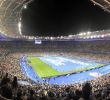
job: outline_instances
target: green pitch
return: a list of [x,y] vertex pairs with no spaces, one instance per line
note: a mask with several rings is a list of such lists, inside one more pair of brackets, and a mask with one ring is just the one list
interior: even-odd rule
[[40,77],[44,77],[55,76],[59,74],[60,73],[45,63],[40,60],[39,58],[35,57],[28,57],[29,62],[30,61],[29,65],[31,65],[35,71],[38,76]]
[[[91,68],[89,68],[83,69],[85,68],[82,69],[74,70],[66,72],[58,72],[58,71],[54,69],[50,66],[44,62],[42,61],[38,58],[33,56],[29,56],[28,59],[28,64],[33,67],[33,68],[38,76],[41,78],[45,78],[55,76],[59,76],[73,73],[84,71],[88,70],[93,69],[93,65]],[[96,68],[98,68],[103,66],[105,65],[99,64],[98,66],[94,66]]]
[[28,57],[28,61],[29,65],[31,65],[35,71],[38,76],[42,78],[45,78],[54,76],[58,76],[68,74],[68,72],[58,72],[58,71],[54,69],[50,66],[39,59],[40,58],[34,57]]

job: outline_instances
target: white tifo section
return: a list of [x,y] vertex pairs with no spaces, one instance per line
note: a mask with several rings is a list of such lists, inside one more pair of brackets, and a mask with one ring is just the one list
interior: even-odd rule
[[57,66],[66,65],[64,60],[60,59],[55,60],[57,59],[51,59],[47,58],[46,60],[51,63]]
[[63,60],[68,62],[68,61],[76,64],[85,65],[87,66],[91,64],[89,64],[78,60],[68,59],[64,58],[60,58],[60,59],[64,59]]
[[102,76],[102,74],[97,72],[91,72],[88,74],[94,77],[98,77]]
[[90,65],[90,64],[80,61],[76,60],[68,59],[61,57],[56,57],[56,59],[46,58],[47,61],[57,66],[63,65],[67,65],[64,63],[68,62],[75,63],[73,64],[78,64],[86,66]]

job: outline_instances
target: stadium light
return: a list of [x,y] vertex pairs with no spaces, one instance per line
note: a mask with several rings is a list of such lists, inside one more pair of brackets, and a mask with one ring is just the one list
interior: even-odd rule
[[21,29],[22,25],[21,22],[18,22],[18,29],[21,36],[22,34],[22,30]]
[[20,20],[21,22],[21,17]]
[[92,39],[93,39],[93,36],[89,37]]
[[86,35],[86,32],[84,32],[83,35]]
[[78,34],[81,36],[84,34],[82,33]]
[[72,38],[74,36],[72,35],[68,35],[69,38]]
[[23,8],[26,9],[27,9],[27,5],[24,5]]
[[102,35],[100,36],[103,38],[106,36]]
[[92,33],[88,31],[87,34],[88,35],[90,35]]
[[53,37],[50,37],[51,40],[53,40]]

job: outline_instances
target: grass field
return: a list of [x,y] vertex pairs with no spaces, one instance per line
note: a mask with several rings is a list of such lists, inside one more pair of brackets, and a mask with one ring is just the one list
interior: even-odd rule
[[33,67],[33,68],[38,76],[41,78],[45,78],[49,77],[58,76],[69,74],[80,72],[88,70],[95,68],[98,68],[104,66],[104,64],[98,64],[97,66],[93,66],[89,68],[81,68],[77,70],[73,70],[65,72],[59,72],[44,62],[42,61],[38,58],[33,56],[29,56],[28,59],[28,64]]

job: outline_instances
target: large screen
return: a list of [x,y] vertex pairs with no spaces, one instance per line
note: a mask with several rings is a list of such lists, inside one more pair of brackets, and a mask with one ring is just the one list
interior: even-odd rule
[[36,38],[35,43],[36,44],[42,44],[42,41],[41,40],[37,40]]

